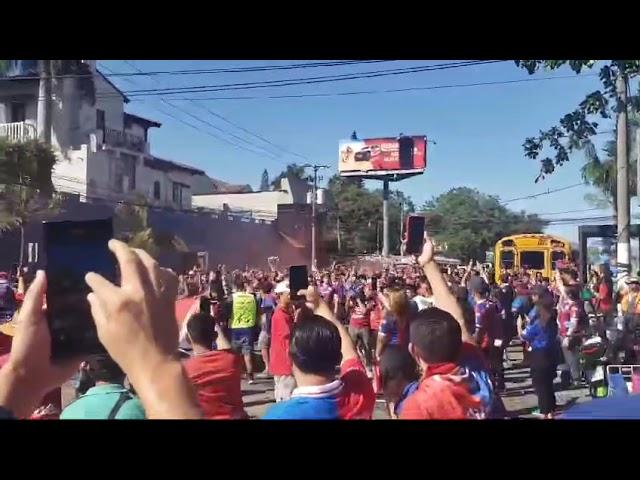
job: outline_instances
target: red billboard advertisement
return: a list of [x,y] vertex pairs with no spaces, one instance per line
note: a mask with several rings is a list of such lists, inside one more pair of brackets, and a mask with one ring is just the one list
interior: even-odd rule
[[[392,174],[422,173],[426,167],[426,152],[427,140],[426,136],[413,136],[400,138],[395,137],[355,140],[344,140],[339,142],[339,173],[343,176],[380,176]],[[402,149],[403,155],[399,154]]]

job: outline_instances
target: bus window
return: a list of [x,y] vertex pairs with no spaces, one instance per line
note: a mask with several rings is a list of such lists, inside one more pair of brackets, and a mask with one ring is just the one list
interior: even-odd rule
[[514,252],[511,250],[502,250],[501,253],[501,268],[509,270],[514,268]]
[[564,252],[560,251],[552,251],[551,254],[552,265],[552,269],[555,270],[557,262],[560,261],[565,260],[566,256]]
[[545,266],[545,253],[538,251],[525,251],[520,253],[520,266],[524,268],[538,270],[543,270]]

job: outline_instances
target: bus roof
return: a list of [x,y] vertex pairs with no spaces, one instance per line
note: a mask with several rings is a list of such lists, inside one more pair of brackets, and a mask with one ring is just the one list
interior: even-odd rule
[[526,238],[542,238],[550,240],[557,240],[563,242],[571,248],[571,242],[564,238],[556,235],[542,234],[517,234],[515,235],[507,236],[500,239],[495,243],[499,243],[506,240],[516,240]]

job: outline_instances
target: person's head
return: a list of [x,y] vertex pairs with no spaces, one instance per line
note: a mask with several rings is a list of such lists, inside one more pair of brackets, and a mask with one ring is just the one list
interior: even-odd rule
[[478,301],[483,300],[488,298],[491,290],[489,285],[482,279],[478,277],[469,282],[470,288],[475,300]]
[[291,302],[290,292],[288,282],[281,282],[275,287],[273,291],[277,298],[278,304],[281,308],[285,310],[289,309]]
[[88,361],[89,367],[89,374],[92,380],[97,383],[105,383],[123,385],[125,378],[125,373],[120,367],[107,353],[103,355],[97,355],[93,357]]
[[418,366],[415,360],[406,348],[399,345],[390,345],[385,348],[380,360],[380,377],[385,398],[390,402],[396,403],[400,398],[405,387],[410,383],[419,380]]
[[299,379],[307,375],[331,378],[335,377],[336,368],[342,360],[340,335],[336,326],[326,319],[307,310],[303,310],[292,327],[290,342],[289,353],[293,366],[293,373],[300,385]]
[[414,317],[410,325],[410,341],[409,350],[420,366],[424,369],[430,365],[457,362],[462,348],[462,331],[460,326],[450,313],[435,307],[431,307],[421,311]]
[[635,293],[640,292],[640,279],[639,279],[635,277],[631,277],[626,282],[630,291]]
[[188,319],[186,327],[188,342],[193,346],[197,346],[209,350],[213,347],[214,342],[216,341],[217,335],[215,331],[215,322],[212,316],[207,313],[200,312],[194,314]]
[[391,313],[395,316],[398,321],[402,322],[406,319],[410,312],[410,303],[405,290],[397,287],[387,289],[385,294],[388,299],[389,306]]
[[540,283],[542,280],[542,273],[540,272],[536,272],[535,276],[536,282]]
[[242,276],[237,276],[234,280],[234,288],[236,292],[241,292],[245,291],[246,286],[246,282]]
[[424,297],[428,297],[432,296],[432,291],[430,283],[426,280],[423,280],[419,282],[419,287],[417,291],[418,294]]
[[544,326],[548,322],[554,318],[555,312],[555,302],[553,296],[548,291],[538,297],[535,303],[538,314],[542,325]]
[[576,272],[569,266],[565,267],[560,270],[560,276],[562,281],[564,285],[569,285],[574,284],[577,278],[577,272]]
[[412,299],[417,295],[416,288],[415,286],[411,284],[407,284],[405,288],[405,292],[408,298],[411,299]]
[[571,301],[575,301],[576,302],[580,300],[580,290],[578,286],[576,285],[570,285],[566,287],[565,291],[567,296]]
[[543,295],[544,295],[549,292],[548,291],[544,286],[540,285],[536,285],[531,291],[531,296],[533,303],[537,303]]

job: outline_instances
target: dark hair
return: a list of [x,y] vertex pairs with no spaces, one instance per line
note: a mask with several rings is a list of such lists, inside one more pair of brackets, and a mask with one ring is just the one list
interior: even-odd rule
[[121,384],[124,382],[125,374],[118,364],[107,354],[103,355],[98,355],[89,359],[90,371],[90,375],[94,382],[107,382],[117,384]]
[[214,327],[215,322],[212,316],[207,313],[200,312],[192,315],[188,320],[186,329],[192,342],[205,347],[211,348],[217,336]]
[[580,300],[580,288],[574,285],[569,285],[571,286],[567,286],[565,290],[567,295],[571,300],[576,301]]
[[380,360],[380,375],[383,387],[384,388],[390,380],[405,380],[410,383],[419,379],[418,367],[416,362],[405,347],[398,345],[390,345],[385,348]]
[[211,300],[210,298],[205,296],[201,296],[199,299],[199,312],[209,314],[210,312],[211,304]]
[[290,343],[289,355],[294,365],[303,373],[334,377],[336,368],[342,360],[341,349],[341,339],[337,327],[323,317],[304,311],[303,309],[292,329]]
[[460,325],[449,313],[435,307],[420,311],[410,325],[410,340],[419,352],[419,356],[427,363],[443,363],[454,362],[458,359],[462,346],[462,333]]

